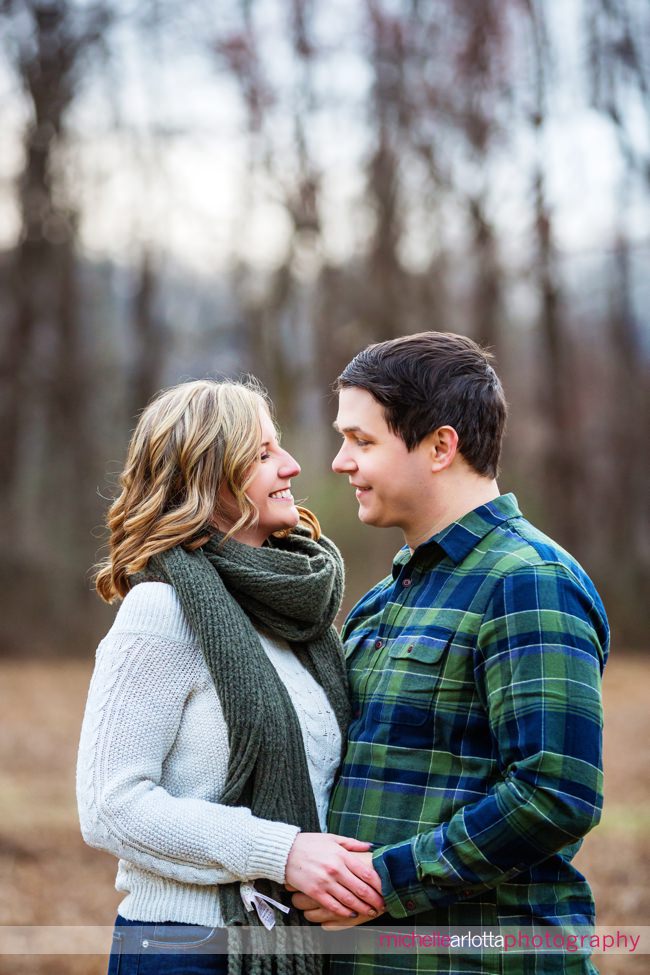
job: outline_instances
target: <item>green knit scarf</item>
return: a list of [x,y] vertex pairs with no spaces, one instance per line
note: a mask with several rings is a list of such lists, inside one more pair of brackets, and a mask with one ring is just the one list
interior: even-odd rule
[[[350,714],[343,650],[333,622],[340,605],[343,588],[343,564],[337,548],[325,536],[314,542],[305,528],[298,527],[284,538],[272,538],[260,548],[244,545],[217,533],[201,548],[191,553],[179,546],[153,557],[133,581],[156,579],[170,583],[178,595],[184,614],[199,642],[219,697],[228,729],[230,756],[225,787],[219,803],[249,807],[255,816],[299,826],[304,832],[320,831],[299,721],[286,689],[264,651],[253,623],[290,643],[299,661],[325,690],[345,741]],[[254,975],[307,973],[315,975],[322,969],[319,956],[236,954],[230,957],[229,971]],[[226,926],[258,923],[256,912],[246,914],[237,882],[220,886],[220,905]],[[255,882],[259,891],[288,904],[286,892],[280,885],[267,880]],[[293,907],[288,915],[276,910],[276,926],[304,924],[302,917]]]

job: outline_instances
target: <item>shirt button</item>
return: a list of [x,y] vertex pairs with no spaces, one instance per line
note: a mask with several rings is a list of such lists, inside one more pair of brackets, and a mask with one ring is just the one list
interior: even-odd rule
[[411,645],[407,647],[407,653],[411,653],[413,649],[413,646]]
[[409,587],[411,584],[411,579],[409,578],[405,578],[407,579],[403,579],[402,583],[403,587]]
[[381,649],[384,645],[383,641],[379,639],[377,639],[374,644],[374,648],[377,650]]
[[414,910],[416,905],[414,904],[416,903],[412,900],[410,899],[406,901],[406,906],[407,910]]

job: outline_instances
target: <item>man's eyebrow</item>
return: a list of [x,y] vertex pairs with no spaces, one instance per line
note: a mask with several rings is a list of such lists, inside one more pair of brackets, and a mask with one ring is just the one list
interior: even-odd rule
[[365,436],[372,436],[358,426],[354,425],[341,428],[335,420],[333,424],[334,429],[339,433],[361,433]]

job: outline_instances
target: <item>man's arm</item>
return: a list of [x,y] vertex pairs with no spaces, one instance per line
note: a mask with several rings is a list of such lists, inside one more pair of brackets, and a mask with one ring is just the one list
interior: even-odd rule
[[606,639],[606,625],[580,581],[561,565],[525,566],[498,580],[476,641],[475,677],[487,714],[502,777],[482,800],[461,807],[449,821],[399,843],[381,847],[372,856],[381,880],[387,911],[396,918],[415,914],[434,905],[459,901],[493,887],[540,862],[588,832],[599,821],[602,804],[602,711],[600,685]]

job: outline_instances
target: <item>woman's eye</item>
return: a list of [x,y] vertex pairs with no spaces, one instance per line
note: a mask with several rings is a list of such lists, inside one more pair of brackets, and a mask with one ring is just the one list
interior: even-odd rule
[[271,454],[267,451],[263,451],[261,454],[260,460],[263,461],[268,460]]

